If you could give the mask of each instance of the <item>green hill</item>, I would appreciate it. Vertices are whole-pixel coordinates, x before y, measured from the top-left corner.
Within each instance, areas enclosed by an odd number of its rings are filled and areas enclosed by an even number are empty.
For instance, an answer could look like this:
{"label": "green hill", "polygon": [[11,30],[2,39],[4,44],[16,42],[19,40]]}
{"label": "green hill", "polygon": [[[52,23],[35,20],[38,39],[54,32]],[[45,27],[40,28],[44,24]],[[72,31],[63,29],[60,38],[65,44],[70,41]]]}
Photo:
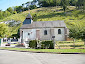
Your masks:
{"label": "green hill", "polygon": [[[64,20],[68,28],[70,28],[74,27],[74,25],[76,25],[80,28],[81,28],[85,27],[85,13],[80,10],[77,10],[75,6],[69,6],[67,12],[66,10],[65,14],[61,7],[56,8],[58,7],[44,7],[36,9],[30,10],[31,15],[36,14],[37,14],[38,18],[37,22],[38,21],[53,21],[60,20]],[[16,21],[20,21],[23,22],[24,21],[26,17],[29,12],[30,11],[24,11],[26,12],[17,13],[19,14],[14,14],[1,20],[0,21],[0,22],[10,20],[12,19]],[[71,27],[71,26],[72,26],[73,27]]]}
{"label": "green hill", "polygon": [[[84,19],[85,21],[85,13],[81,12],[80,10],[76,10],[75,7],[70,6],[69,8],[68,6],[68,9],[66,13],[63,12],[62,8],[51,7],[43,8],[45,7],[36,9],[33,10],[30,10],[31,15],[36,14],[37,14],[38,18],[37,22],[38,21],[50,21],[61,20],[65,20],[65,22],[79,22],[80,21],[85,22]],[[0,23],[1,21],[5,21],[13,19],[17,21],[19,21],[23,22],[25,18],[29,12],[30,11],[24,11],[26,12],[18,13],[19,14],[14,14],[1,20],[0,19]]]}

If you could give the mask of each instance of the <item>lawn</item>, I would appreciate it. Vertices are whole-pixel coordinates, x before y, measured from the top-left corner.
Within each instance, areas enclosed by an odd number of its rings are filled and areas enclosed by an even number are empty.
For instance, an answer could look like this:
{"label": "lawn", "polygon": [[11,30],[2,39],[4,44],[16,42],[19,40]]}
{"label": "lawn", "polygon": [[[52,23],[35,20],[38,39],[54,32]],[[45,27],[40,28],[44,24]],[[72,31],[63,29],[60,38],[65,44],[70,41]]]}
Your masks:
{"label": "lawn", "polygon": [[34,52],[45,52],[58,53],[85,53],[85,49],[31,49],[19,48],[12,48],[4,47],[0,47],[0,49],[11,50],[23,51]]}
{"label": "lawn", "polygon": [[[81,49],[82,48],[83,49],[84,48],[85,49],[84,42],[83,41],[77,41],[74,43],[73,41],[60,41],[58,42],[57,40],[56,45],[55,45],[55,48],[60,48],[60,49],[71,49],[71,48],[74,48],[74,46],[75,46],[75,49]],[[75,45],[74,45],[75,44]]]}

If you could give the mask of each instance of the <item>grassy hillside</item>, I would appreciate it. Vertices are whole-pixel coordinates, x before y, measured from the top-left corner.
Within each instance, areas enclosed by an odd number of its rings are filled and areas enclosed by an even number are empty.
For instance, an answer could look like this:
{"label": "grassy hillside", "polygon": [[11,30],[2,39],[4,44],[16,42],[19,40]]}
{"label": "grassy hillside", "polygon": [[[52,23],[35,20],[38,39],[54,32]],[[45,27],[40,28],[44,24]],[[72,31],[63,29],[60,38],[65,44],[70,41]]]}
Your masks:
{"label": "grassy hillside", "polygon": [[[81,10],[76,10],[75,7],[71,6],[69,7],[68,8],[68,9],[66,13],[63,12],[62,8],[58,7],[59,8],[54,7],[50,7],[44,8],[45,7],[36,9],[33,10],[30,10],[31,15],[36,14],[37,14],[38,18],[37,22],[38,21],[51,21],[60,20],[64,20],[66,23],[68,28],[70,24],[71,25],[72,23],[72,25],[77,24],[81,26],[84,26],[85,22],[85,13],[80,11]],[[23,22],[29,12],[30,11],[26,11],[24,12],[12,15],[3,19],[4,20],[0,20],[0,22],[3,21],[5,21],[13,19],[17,21],[19,21]]]}

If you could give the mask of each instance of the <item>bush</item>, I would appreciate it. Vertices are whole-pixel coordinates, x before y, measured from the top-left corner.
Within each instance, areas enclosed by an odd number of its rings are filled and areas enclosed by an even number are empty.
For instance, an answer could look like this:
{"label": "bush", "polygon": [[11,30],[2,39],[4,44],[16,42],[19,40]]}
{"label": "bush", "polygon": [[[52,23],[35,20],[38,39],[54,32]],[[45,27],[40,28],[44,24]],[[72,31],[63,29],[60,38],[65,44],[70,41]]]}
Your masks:
{"label": "bush", "polygon": [[53,42],[51,41],[42,41],[41,44],[41,48],[44,49],[53,49],[54,47],[53,46]]}
{"label": "bush", "polygon": [[35,15],[32,15],[33,19],[33,21],[37,21],[38,17],[37,14],[33,14]]}
{"label": "bush", "polygon": [[37,40],[33,40],[29,41],[29,47],[32,48],[37,48]]}
{"label": "bush", "polygon": [[37,6],[35,5],[30,5],[29,8],[30,10],[35,9],[37,9]]}

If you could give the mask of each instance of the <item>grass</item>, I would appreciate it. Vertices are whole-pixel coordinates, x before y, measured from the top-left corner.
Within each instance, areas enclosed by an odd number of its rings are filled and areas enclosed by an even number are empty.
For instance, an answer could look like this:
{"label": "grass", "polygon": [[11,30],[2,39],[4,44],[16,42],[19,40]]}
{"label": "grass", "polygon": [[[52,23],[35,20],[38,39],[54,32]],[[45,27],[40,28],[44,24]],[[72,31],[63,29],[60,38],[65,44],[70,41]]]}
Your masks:
{"label": "grass", "polygon": [[58,42],[57,40],[55,47],[58,48],[65,49],[63,48],[68,49],[74,48],[75,45],[75,50],[76,49],[85,48],[84,43],[83,41],[76,41],[74,46],[74,44],[73,41],[62,41]]}
{"label": "grass", "polygon": [[[57,7],[44,7],[36,9],[30,10],[30,13],[31,15],[36,14],[37,14],[38,18],[37,21],[51,21],[64,20],[68,28],[71,28],[71,25],[77,25],[82,28],[85,26],[85,12],[81,12],[81,11],[76,9],[74,6],[71,6],[67,8],[69,9],[67,10],[65,14],[61,7],[55,8]],[[10,16],[0,20],[0,22],[5,21],[12,20],[12,19],[16,21],[20,21],[23,22],[28,14],[29,12],[29,11],[25,11],[17,14],[14,14]],[[15,33],[18,31],[13,32]]]}
{"label": "grass", "polygon": [[6,48],[8,47],[2,48],[0,46],[0,49],[12,50],[23,51],[36,52],[48,52],[61,53],[85,53],[85,49],[30,49],[18,48]]}
{"label": "grass", "polygon": [[[61,9],[63,8],[49,7],[44,7],[36,9],[30,10],[31,15],[36,14],[37,14],[38,18],[37,22],[38,21],[50,21],[61,20],[65,20],[67,22],[71,21],[72,22],[79,21],[80,20],[84,21],[85,19],[85,17],[84,12],[79,11],[81,10],[76,10],[74,6],[73,7],[72,6],[68,7],[70,9],[66,11],[68,12],[64,13],[65,12]],[[26,17],[29,12],[30,11],[26,11],[21,13],[15,14],[14,14],[1,20],[0,19],[0,23],[1,21],[5,21],[13,19],[17,21],[21,21],[22,23],[24,21]]]}

